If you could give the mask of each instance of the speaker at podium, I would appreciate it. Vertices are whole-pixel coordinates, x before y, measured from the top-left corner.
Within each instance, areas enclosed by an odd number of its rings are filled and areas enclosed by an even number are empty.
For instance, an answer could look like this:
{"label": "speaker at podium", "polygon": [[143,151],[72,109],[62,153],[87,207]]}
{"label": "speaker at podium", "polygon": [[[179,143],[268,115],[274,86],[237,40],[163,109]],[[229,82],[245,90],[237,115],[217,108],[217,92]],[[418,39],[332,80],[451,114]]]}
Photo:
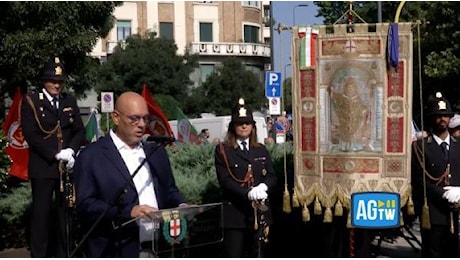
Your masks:
{"label": "speaker at podium", "polygon": [[148,247],[154,256],[161,257],[190,257],[192,249],[206,246],[221,243],[223,239],[223,208],[222,203],[212,203],[208,204],[196,205],[159,210],[149,215],[150,219],[136,218],[122,224],[124,226],[134,221],[142,222],[142,224],[147,225],[151,231],[151,240],[141,244],[143,248]]}

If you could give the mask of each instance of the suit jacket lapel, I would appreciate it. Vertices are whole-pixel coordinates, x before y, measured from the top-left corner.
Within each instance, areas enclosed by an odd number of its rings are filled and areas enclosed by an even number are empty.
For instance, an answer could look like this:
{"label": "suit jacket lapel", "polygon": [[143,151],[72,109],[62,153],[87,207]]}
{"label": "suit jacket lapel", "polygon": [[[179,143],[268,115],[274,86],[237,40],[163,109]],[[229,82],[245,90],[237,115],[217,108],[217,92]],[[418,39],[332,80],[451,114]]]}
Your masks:
{"label": "suit jacket lapel", "polygon": [[132,187],[136,190],[134,183],[127,167],[124,162],[124,161],[119,152],[114,144],[112,139],[111,138],[109,134],[107,138],[103,138],[104,143],[103,144],[104,154],[110,162],[112,162],[118,170],[119,174],[126,180],[124,181],[128,181]]}

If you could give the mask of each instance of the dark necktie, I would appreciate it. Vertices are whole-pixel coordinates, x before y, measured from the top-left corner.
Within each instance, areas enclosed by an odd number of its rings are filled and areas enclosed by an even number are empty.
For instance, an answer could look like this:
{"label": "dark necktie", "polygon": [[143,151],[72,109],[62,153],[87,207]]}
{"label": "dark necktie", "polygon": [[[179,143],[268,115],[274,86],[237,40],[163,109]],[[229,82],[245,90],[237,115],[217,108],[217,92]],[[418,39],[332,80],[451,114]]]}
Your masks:
{"label": "dark necktie", "polygon": [[57,101],[58,103],[58,99],[57,97],[53,97],[52,102],[52,104],[55,110],[55,114],[58,115],[59,109],[58,110],[58,105]]}
{"label": "dark necktie", "polygon": [[245,154],[249,154],[249,150],[248,150],[246,145],[248,144],[244,141],[241,142],[241,143],[243,146],[243,151]]}
{"label": "dark necktie", "polygon": [[447,162],[448,158],[448,144],[446,142],[442,142],[441,144],[441,148],[444,154],[444,158]]}

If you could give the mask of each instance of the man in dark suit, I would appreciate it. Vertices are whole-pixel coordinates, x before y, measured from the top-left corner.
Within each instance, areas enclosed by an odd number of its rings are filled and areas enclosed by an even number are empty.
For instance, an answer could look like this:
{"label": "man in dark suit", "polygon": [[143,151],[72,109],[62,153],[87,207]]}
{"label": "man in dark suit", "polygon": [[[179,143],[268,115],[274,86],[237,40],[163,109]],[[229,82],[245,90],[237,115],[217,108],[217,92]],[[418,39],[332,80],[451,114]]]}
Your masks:
{"label": "man in dark suit", "polygon": [[[138,257],[146,250],[152,249],[152,227],[140,220],[131,222],[121,228],[113,228],[136,218],[147,218],[154,212],[162,209],[186,206],[185,200],[176,187],[167,152],[161,144],[141,142],[150,118],[147,105],[143,97],[135,92],[125,92],[118,98],[111,116],[115,126],[108,135],[91,144],[82,150],[77,158],[74,170],[74,174],[77,199],[77,213],[81,220],[89,227],[95,223],[95,228],[88,236],[85,253],[89,257]],[[96,222],[99,217],[103,217],[100,223]],[[155,256],[155,252],[150,252],[149,256]]]}
{"label": "man in dark suit", "polygon": [[412,168],[411,173],[412,195],[416,212],[420,219],[421,223],[422,251],[422,257],[458,257],[458,212],[456,208],[460,200],[460,144],[458,140],[449,135],[448,126],[453,113],[449,102],[438,91],[435,98],[428,106],[429,123],[432,129],[430,134],[425,138],[413,142],[412,153]]}
{"label": "man in dark suit", "polygon": [[[62,92],[63,84],[65,77],[64,67],[59,58],[55,58],[54,62],[46,64],[42,75],[43,87],[37,91],[24,95],[21,106],[21,123],[24,135],[29,147],[30,154],[28,168],[32,191],[32,202],[30,238],[31,257],[66,257],[65,243],[68,239],[65,229],[66,220],[65,211],[65,195],[60,188],[64,183],[63,165],[69,168],[73,167],[75,154],[84,140],[84,129],[76,99],[71,95]],[[53,193],[57,204],[57,216],[52,216]],[[56,244],[50,244],[50,237],[57,237]],[[56,234],[51,234],[50,230],[56,231]]]}
{"label": "man in dark suit", "polygon": [[215,153],[215,164],[217,177],[222,190],[224,217],[224,257],[253,257],[262,256],[262,251],[263,240],[267,237],[268,226],[271,222],[271,213],[269,209],[268,196],[269,192],[276,184],[276,176],[270,156],[265,146],[257,142],[257,133],[255,123],[250,107],[244,104],[244,100],[240,99],[238,104],[232,109],[231,121],[228,128],[227,137],[225,142],[216,146]]}

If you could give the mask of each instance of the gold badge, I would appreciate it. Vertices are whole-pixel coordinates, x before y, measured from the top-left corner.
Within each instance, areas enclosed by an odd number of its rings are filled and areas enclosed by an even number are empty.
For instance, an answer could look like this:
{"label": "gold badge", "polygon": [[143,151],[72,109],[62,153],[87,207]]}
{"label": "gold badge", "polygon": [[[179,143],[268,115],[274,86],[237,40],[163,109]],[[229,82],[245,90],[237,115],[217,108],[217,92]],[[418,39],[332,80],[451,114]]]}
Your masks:
{"label": "gold badge", "polygon": [[55,69],[55,75],[62,75],[62,70],[60,66],[57,66]]}
{"label": "gold badge", "polygon": [[44,98],[43,93],[39,93],[39,100],[43,100]]}
{"label": "gold badge", "polygon": [[71,112],[73,110],[72,107],[67,107],[63,109],[63,112]]}
{"label": "gold badge", "polygon": [[439,110],[446,110],[447,109],[446,106],[446,102],[444,101],[439,101],[438,104]]}

